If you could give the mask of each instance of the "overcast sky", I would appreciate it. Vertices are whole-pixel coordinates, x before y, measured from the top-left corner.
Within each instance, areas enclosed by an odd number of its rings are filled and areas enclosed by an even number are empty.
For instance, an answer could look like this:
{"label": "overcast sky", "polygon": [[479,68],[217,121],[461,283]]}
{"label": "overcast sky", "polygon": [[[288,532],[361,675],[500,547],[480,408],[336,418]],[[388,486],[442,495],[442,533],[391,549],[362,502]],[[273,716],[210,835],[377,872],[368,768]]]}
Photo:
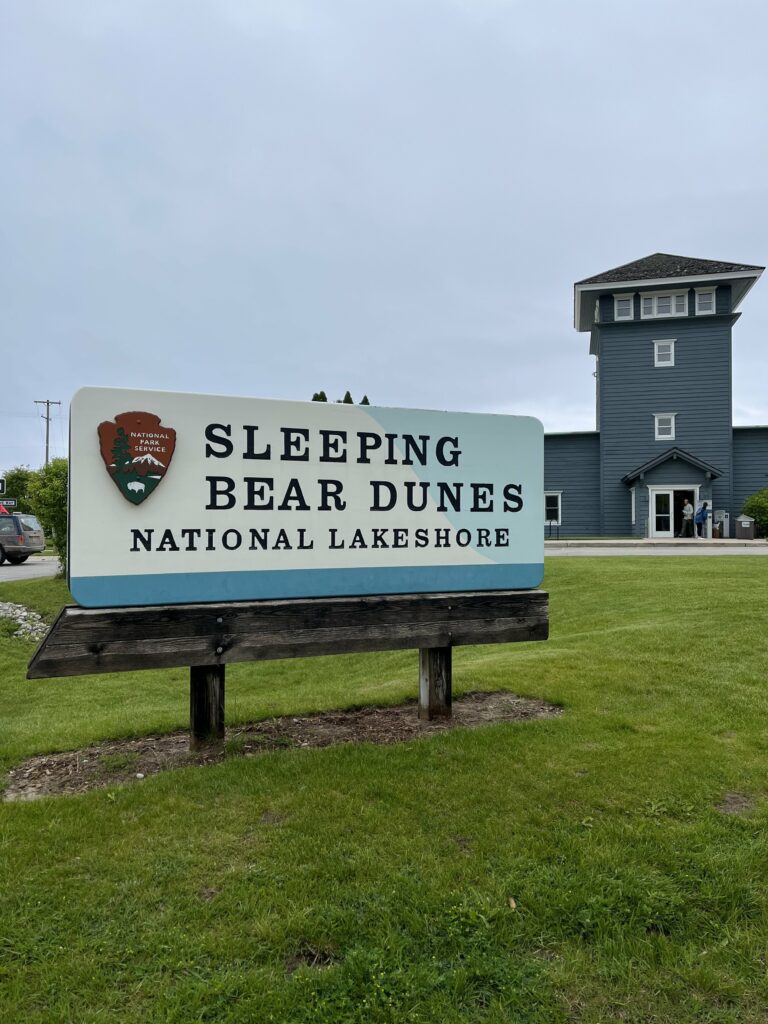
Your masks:
{"label": "overcast sky", "polygon": [[[768,59],[768,4],[761,0],[670,2],[443,0],[0,0],[0,334],[2,338],[0,468],[44,462],[44,426],[35,399],[59,400],[51,424],[51,455],[66,455],[68,400],[84,384],[304,399],[323,387],[331,398],[367,393],[374,405],[536,414],[549,431],[594,428],[594,384],[587,336],[572,329],[573,281],[657,251],[763,265],[768,262]],[[768,424],[768,274],[748,295],[734,333],[734,420]]]}

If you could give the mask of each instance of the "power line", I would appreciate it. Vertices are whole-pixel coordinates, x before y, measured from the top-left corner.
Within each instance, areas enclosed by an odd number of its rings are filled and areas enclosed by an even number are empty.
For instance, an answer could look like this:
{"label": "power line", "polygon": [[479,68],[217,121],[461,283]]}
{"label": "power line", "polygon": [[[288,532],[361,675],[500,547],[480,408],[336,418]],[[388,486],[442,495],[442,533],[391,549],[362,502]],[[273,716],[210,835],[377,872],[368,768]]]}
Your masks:
{"label": "power line", "polygon": [[61,401],[45,400],[34,400],[35,404],[45,405],[46,409],[46,414],[40,418],[45,420],[46,425],[45,434],[45,465],[47,466],[49,462],[49,437],[50,421],[51,417],[50,412],[50,407],[53,405],[61,405]]}

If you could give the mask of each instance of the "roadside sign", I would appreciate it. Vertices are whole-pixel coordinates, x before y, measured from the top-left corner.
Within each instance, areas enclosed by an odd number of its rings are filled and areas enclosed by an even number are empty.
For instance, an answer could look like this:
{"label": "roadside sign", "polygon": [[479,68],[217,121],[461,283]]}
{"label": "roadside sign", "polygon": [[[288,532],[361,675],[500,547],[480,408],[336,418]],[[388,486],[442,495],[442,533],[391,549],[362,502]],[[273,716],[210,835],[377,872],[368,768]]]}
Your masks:
{"label": "roadside sign", "polygon": [[16,507],[17,503],[16,499],[10,499],[0,498],[0,503],[7,508],[12,507]]}
{"label": "roadside sign", "polygon": [[5,478],[0,478],[0,496],[4,495],[5,493],[6,482]]}
{"label": "roadside sign", "polygon": [[537,588],[543,576],[543,426],[531,417],[399,409],[84,387],[74,397],[71,408],[70,483],[70,589],[76,601],[87,607]]}

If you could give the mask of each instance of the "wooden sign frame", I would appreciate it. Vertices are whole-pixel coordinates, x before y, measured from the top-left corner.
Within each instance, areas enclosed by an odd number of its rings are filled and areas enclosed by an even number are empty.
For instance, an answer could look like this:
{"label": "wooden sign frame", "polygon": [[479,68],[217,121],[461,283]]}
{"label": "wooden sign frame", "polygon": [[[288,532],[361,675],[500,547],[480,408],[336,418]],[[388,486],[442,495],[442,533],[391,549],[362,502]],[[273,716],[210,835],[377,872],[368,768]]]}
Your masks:
{"label": "wooden sign frame", "polygon": [[426,720],[451,715],[452,651],[454,646],[546,640],[548,636],[548,594],[542,590],[393,595],[91,609],[68,605],[61,612],[28,665],[27,679],[37,679],[185,666],[190,666],[190,743],[193,750],[224,742],[225,668],[227,663],[402,649],[419,648],[419,717]]}

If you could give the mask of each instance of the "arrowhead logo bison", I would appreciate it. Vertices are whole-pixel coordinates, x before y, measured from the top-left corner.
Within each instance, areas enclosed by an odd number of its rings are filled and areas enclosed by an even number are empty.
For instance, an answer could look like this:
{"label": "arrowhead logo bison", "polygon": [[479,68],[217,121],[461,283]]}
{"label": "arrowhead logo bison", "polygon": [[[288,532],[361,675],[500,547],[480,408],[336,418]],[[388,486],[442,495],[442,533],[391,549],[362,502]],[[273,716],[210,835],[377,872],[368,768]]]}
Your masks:
{"label": "arrowhead logo bison", "polygon": [[175,449],[176,433],[173,428],[161,425],[160,417],[148,412],[126,412],[115,416],[114,421],[103,421],[98,427],[101,454],[108,472],[123,496],[133,504],[140,504],[155,490],[167,472]]}

